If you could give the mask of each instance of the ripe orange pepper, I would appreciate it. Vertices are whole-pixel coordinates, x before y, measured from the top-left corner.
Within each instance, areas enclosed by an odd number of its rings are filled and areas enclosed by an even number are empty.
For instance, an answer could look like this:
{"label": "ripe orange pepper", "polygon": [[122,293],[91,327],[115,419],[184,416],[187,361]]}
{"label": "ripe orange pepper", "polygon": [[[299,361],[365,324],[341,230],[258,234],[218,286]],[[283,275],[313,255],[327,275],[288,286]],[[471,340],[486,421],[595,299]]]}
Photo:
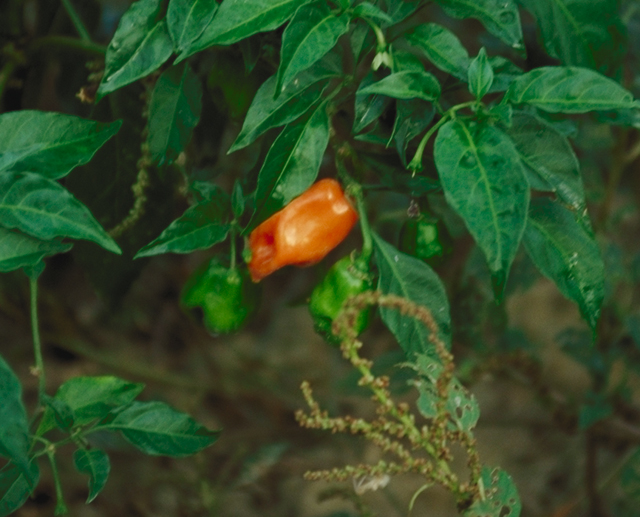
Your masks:
{"label": "ripe orange pepper", "polygon": [[252,231],[249,238],[249,244],[251,252],[251,260],[248,266],[253,281],[257,282],[282,267],[288,265],[305,266],[319,262],[347,236],[358,219],[358,214],[346,197],[339,183],[333,179],[324,179],[319,181],[281,210],[270,217]]}

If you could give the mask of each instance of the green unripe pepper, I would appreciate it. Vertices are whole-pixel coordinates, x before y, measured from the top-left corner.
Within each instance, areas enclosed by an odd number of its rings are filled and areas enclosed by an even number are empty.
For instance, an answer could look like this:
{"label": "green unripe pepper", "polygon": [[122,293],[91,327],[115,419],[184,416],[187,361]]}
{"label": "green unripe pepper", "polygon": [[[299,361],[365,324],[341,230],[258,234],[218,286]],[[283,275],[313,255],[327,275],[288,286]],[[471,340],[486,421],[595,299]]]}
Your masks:
{"label": "green unripe pepper", "polygon": [[431,266],[437,266],[443,263],[444,258],[451,250],[450,238],[440,222],[437,219],[421,214],[415,219],[411,219],[405,222],[401,230],[400,235],[399,249],[408,254],[416,257],[426,262]]}
{"label": "green unripe pepper", "polygon": [[257,309],[260,296],[260,286],[252,282],[247,269],[238,267],[228,268],[223,265],[216,259],[212,259],[209,263],[200,268],[188,279],[183,290],[181,298],[183,305],[188,308],[201,307],[205,325],[212,334],[225,334],[239,330]]}
{"label": "green unripe pepper", "polygon": [[[339,344],[339,340],[332,332],[332,323],[340,312],[345,301],[350,297],[364,292],[373,288],[373,280],[368,267],[368,263],[360,257],[354,259],[351,255],[341,259],[332,266],[323,279],[315,288],[312,293],[309,304],[310,312],[313,318],[315,330],[333,344]],[[364,310],[358,316],[355,328],[359,334],[368,326],[371,310]]]}

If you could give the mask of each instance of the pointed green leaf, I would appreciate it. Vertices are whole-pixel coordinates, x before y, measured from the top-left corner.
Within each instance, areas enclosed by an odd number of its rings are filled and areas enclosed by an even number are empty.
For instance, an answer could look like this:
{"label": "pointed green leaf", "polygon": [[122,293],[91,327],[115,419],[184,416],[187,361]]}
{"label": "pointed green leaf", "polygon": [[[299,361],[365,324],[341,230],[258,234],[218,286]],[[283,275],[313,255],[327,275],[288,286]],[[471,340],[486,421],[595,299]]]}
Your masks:
{"label": "pointed green leaf", "polygon": [[282,45],[280,57],[280,63],[277,74],[276,95],[281,92],[297,74],[307,69],[321,58],[334,47],[339,37],[347,33],[349,26],[349,16],[346,12],[339,16],[334,16],[325,0],[301,6],[296,12],[284,31],[282,38]]}
{"label": "pointed green leaf", "polygon": [[613,80],[586,68],[568,67],[540,67],[520,76],[514,80],[506,94],[506,99],[515,104],[529,104],[548,112],[581,113],[597,110],[612,110],[638,107],[638,103],[634,102],[633,95]]}
{"label": "pointed green leaf", "polygon": [[287,204],[293,199],[309,188],[316,178],[329,140],[329,121],[326,109],[326,103],[321,103],[311,114],[301,121],[286,126],[272,145],[266,157],[258,176],[258,183],[255,197],[257,206],[246,231],[251,229]]}
{"label": "pointed green leaf", "polygon": [[28,476],[15,464],[10,462],[0,470],[0,517],[5,517],[11,515],[25,503],[33,489],[37,484],[39,480],[39,468],[36,460],[32,460],[29,466]]}
{"label": "pointed green leaf", "polygon": [[352,12],[352,19],[361,18],[377,20],[389,24],[394,24],[394,19],[392,18],[378,7],[368,2],[362,2],[355,7]]}
{"label": "pointed green leaf", "polygon": [[74,464],[78,472],[85,474],[89,476],[89,493],[86,502],[89,505],[103,489],[107,481],[110,471],[110,463],[108,455],[103,451],[99,449],[77,449],[74,453]]}
{"label": "pointed green leaf", "polygon": [[416,11],[422,4],[421,0],[386,0],[387,10],[387,15],[392,19],[394,24],[399,22],[405,19]]}
{"label": "pointed green leaf", "polygon": [[581,217],[586,213],[586,203],[581,174],[578,160],[568,140],[554,127],[542,119],[524,112],[517,111],[513,113],[512,124],[507,133],[512,140],[522,161],[527,168],[543,180],[542,186],[547,185],[544,189],[554,192],[560,199],[575,210],[576,214]]}
{"label": "pointed green leaf", "polygon": [[188,415],[177,411],[162,402],[133,402],[125,409],[109,417],[91,430],[106,430],[119,432],[133,445],[145,454],[152,455],[164,455],[174,457],[180,457],[194,454],[211,445],[217,440],[220,432],[207,429],[196,422]]}
{"label": "pointed green leaf", "polygon": [[435,112],[435,108],[432,103],[428,103],[420,99],[396,100],[396,116],[392,135],[402,162],[406,166],[406,150],[411,140],[423,132],[433,119]]}
{"label": "pointed green leaf", "polygon": [[241,183],[238,179],[236,181],[233,188],[231,199],[231,203],[233,214],[236,219],[240,218],[244,212],[245,206],[245,199]]}
{"label": "pointed green leaf", "polygon": [[494,0],[435,0],[448,15],[459,19],[474,18],[478,19],[486,28],[490,32],[515,49],[524,49],[522,29],[517,3],[513,0],[502,0],[498,2]]}
{"label": "pointed green leaf", "polygon": [[487,56],[485,48],[483,46],[479,52],[478,56],[470,63],[468,71],[468,81],[470,93],[477,99],[481,99],[490,89],[493,82],[494,75],[493,70]]}
{"label": "pointed green leaf", "polygon": [[[74,377],[60,386],[54,398],[63,402],[70,407],[74,415],[74,425],[79,426],[85,425],[96,419],[104,418],[112,409],[131,403],[144,387],[141,383],[130,383],[116,377],[108,376],[98,377]],[[37,431],[37,435],[42,435],[55,427],[54,413],[47,407]]]}
{"label": "pointed green leaf", "polygon": [[50,240],[44,241],[19,232],[10,230],[0,227],[0,272],[9,272],[24,267],[32,267],[40,263],[44,257],[68,251],[73,245],[69,243],[63,243],[58,240]]}
{"label": "pointed green leaf", "polygon": [[220,6],[212,21],[205,29],[202,35],[179,56],[178,62],[197,52],[213,45],[230,45],[259,32],[264,32],[274,30],[291,18],[298,7],[307,2],[303,0],[224,0]]}
{"label": "pointed green leaf", "polygon": [[0,225],[8,229],[16,228],[37,238],[47,240],[60,236],[93,241],[109,251],[120,254],[121,250],[115,242],[104,230],[91,214],[87,208],[58,183],[34,173],[21,173],[1,172],[0,177]]}
{"label": "pointed green leaf", "polygon": [[179,54],[183,51],[187,50],[193,42],[199,38],[212,20],[218,8],[218,3],[214,0],[171,0],[167,12],[167,20],[168,30],[173,42],[175,52]]}
{"label": "pointed green leaf", "polygon": [[515,485],[509,474],[497,467],[491,468],[484,465],[481,472],[481,477],[485,495],[484,499],[477,498],[471,506],[462,513],[462,517],[519,517],[521,510],[521,502]]}
{"label": "pointed green leaf", "polygon": [[62,400],[51,397],[45,394],[43,398],[44,406],[52,412],[56,426],[62,431],[67,432],[73,427],[75,418],[73,410],[67,403]]}
{"label": "pointed green leaf", "polygon": [[604,295],[604,266],[597,242],[576,219],[572,212],[546,198],[539,198],[532,201],[527,225],[524,236],[524,243],[528,253],[540,271],[554,282],[564,295],[578,304],[582,315],[593,330],[598,320]]}
{"label": "pointed green leaf", "polygon": [[529,200],[529,187],[525,177],[524,170],[514,146],[508,137],[498,129],[485,123],[470,125],[458,120],[448,122],[439,130],[434,147],[434,158],[447,201],[463,219],[467,227],[486,256],[493,278],[497,299],[501,296],[511,264],[518,249],[525,225]]}
{"label": "pointed green leaf", "polygon": [[494,73],[494,78],[488,93],[503,92],[507,90],[516,78],[523,74],[523,70],[515,65],[507,59],[501,56],[493,56],[488,59]]}
{"label": "pointed green leaf", "polygon": [[[448,299],[442,283],[437,274],[424,262],[401,252],[374,233],[375,259],[379,272],[378,289],[385,294],[394,294],[408,299],[430,310],[439,328],[439,338],[449,347],[451,340],[451,326]],[[380,308],[381,319],[393,334],[409,359],[415,353],[423,353],[434,348],[429,339],[429,333],[422,323],[393,309]]]}
{"label": "pointed green leaf", "polygon": [[187,64],[183,63],[165,70],[159,78],[152,93],[149,111],[149,148],[152,158],[161,165],[165,163],[172,163],[185,148],[191,137],[192,131],[199,121],[202,105],[202,93],[199,79]]}
{"label": "pointed green leaf", "polygon": [[138,251],[134,258],[138,258],[166,253],[190,253],[199,249],[206,249],[226,239],[230,228],[228,221],[230,213],[230,205],[228,196],[217,186],[214,191],[206,199],[187,209],[181,217],[174,221],[153,241]]}
{"label": "pointed green leaf", "polygon": [[125,12],[107,49],[105,60],[105,71],[97,93],[98,100],[104,96],[151,73],[161,66],[171,56],[173,49],[173,44],[167,28],[166,18],[156,21],[163,3],[161,0],[138,0]]}
{"label": "pointed green leaf", "polygon": [[399,99],[406,99],[417,98],[429,101],[436,100],[439,98],[441,91],[440,85],[435,77],[431,74],[427,72],[409,71],[401,71],[390,75],[360,90],[359,93],[363,95],[376,94],[380,94]]}
{"label": "pointed green leaf", "polygon": [[10,170],[35,172],[52,179],[58,179],[64,177],[75,167],[89,162],[99,148],[108,140],[117,133],[121,126],[122,122],[103,123],[84,119],[69,115],[31,110],[24,110],[0,114],[0,172]]}
{"label": "pointed green leaf", "polygon": [[286,86],[276,98],[276,75],[272,76],[263,83],[256,94],[247,113],[240,133],[228,152],[233,152],[250,144],[259,136],[269,129],[290,123],[308,111],[320,98],[328,83],[321,80],[339,75],[339,70],[333,67],[332,58],[327,58],[308,70],[302,73]]}
{"label": "pointed green leaf", "polygon": [[361,90],[374,83],[374,75],[371,71],[362,80],[355,96],[355,112],[353,128],[353,133],[359,133],[363,130],[370,124],[378,119],[387,108],[391,102],[391,98],[387,96],[374,94],[369,95],[361,93]]}
{"label": "pointed green leaf", "polygon": [[0,423],[0,456],[7,458],[17,465],[25,475],[29,472],[29,431],[25,409],[22,400],[22,388],[18,378],[0,355]]}
{"label": "pointed green leaf", "polygon": [[442,71],[446,72],[463,81],[467,82],[467,72],[471,60],[466,50],[456,35],[444,27],[433,23],[417,25],[412,31],[408,33],[405,37],[410,44],[420,49],[427,59]]}
{"label": "pointed green leaf", "polygon": [[522,6],[533,14],[538,23],[546,50],[551,56],[560,59],[563,65],[580,66],[593,68],[604,59],[610,58],[619,42],[615,37],[615,33],[620,31],[621,24],[618,13],[618,1],[611,0],[519,0]]}

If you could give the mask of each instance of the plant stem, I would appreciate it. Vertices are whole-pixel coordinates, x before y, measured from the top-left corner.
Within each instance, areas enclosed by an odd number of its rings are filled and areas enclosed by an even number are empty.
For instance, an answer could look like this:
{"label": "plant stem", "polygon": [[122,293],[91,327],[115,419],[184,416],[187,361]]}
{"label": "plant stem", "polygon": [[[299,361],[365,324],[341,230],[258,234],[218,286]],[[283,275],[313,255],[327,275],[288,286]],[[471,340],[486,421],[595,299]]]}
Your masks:
{"label": "plant stem", "polygon": [[360,219],[360,225],[363,239],[362,254],[363,259],[368,262],[371,257],[373,249],[371,231],[370,225],[368,219],[361,186],[358,185],[358,187],[354,189],[354,194],[356,198],[358,212]]}
{"label": "plant stem", "polygon": [[408,167],[414,174],[422,169],[422,159],[425,147],[431,137],[443,124],[449,120],[450,116],[446,112],[439,121],[430,128],[421,141],[419,145],[413,158],[409,164]]}
{"label": "plant stem", "polygon": [[46,386],[45,380],[44,365],[39,329],[37,306],[38,287],[37,282],[37,278],[30,277],[30,310],[31,318],[32,334],[34,349],[34,353],[39,386],[39,405],[42,405]]}
{"label": "plant stem", "polygon": [[62,0],[62,3],[76,30],[84,42],[91,42],[90,36],[79,15],[73,6],[70,0]]}
{"label": "plant stem", "polygon": [[54,512],[55,516],[68,515],[68,509],[64,501],[63,492],[59,474],[57,468],[55,460],[55,447],[51,446],[47,452],[48,457],[51,465],[52,473],[54,480],[55,489],[56,495],[56,506]]}
{"label": "plant stem", "polygon": [[230,233],[230,269],[233,270],[236,268],[236,225],[235,221],[231,226]]}

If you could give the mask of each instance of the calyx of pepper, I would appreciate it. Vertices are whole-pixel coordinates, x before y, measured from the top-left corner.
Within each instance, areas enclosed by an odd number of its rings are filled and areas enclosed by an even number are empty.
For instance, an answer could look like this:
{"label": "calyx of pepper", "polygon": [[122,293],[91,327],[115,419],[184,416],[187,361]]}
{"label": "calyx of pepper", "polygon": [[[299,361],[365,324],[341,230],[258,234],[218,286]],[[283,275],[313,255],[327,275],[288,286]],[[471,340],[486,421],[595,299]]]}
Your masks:
{"label": "calyx of pepper", "polygon": [[249,270],[253,281],[257,282],[285,265],[307,266],[319,262],[347,236],[358,219],[358,214],[345,195],[339,183],[333,179],[324,179],[317,182],[281,210],[270,217],[254,229],[249,236],[249,244],[251,255]]}
{"label": "calyx of pepper", "polygon": [[[312,293],[309,304],[310,312],[313,318],[315,330],[325,338],[329,343],[338,345],[340,341],[339,337],[333,334],[332,329],[333,322],[340,313],[346,300],[351,297],[373,288],[373,277],[369,271],[368,261],[359,256],[355,258],[353,254],[341,259],[331,267],[321,282],[317,285]],[[356,318],[355,327],[356,332],[360,333],[366,329],[369,323],[372,310],[368,309],[361,312]]]}

